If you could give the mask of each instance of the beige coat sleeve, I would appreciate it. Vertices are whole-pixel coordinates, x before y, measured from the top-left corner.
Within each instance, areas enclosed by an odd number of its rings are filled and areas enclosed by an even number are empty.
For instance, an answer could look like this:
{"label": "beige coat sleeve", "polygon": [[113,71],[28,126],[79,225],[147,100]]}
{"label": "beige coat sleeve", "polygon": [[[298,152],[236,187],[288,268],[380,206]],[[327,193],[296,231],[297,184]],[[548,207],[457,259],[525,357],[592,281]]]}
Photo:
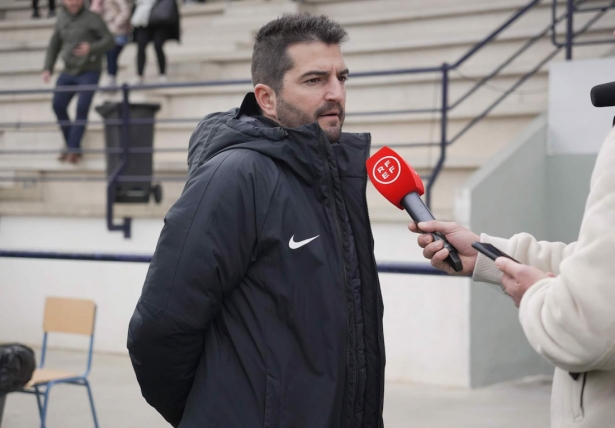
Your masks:
{"label": "beige coat sleeve", "polygon": [[522,300],[520,308],[520,321],[531,344],[536,350],[559,367],[572,372],[582,372],[594,370],[615,370],[615,133],[615,128],[609,134],[598,156],[592,177],[589,194],[577,244],[562,260],[557,278],[541,280],[528,290]]}
{"label": "beige coat sleeve", "polygon": [[[520,309],[520,320],[525,333],[534,349],[558,367],[573,372],[615,369],[615,130],[611,130],[597,159],[578,241],[568,246],[560,243],[537,242],[530,234],[519,234],[508,240],[486,236],[480,238],[497,246],[521,262],[555,273],[557,277],[542,280],[533,285],[522,298]],[[501,277],[484,258],[477,261],[474,279],[498,284]]]}
{"label": "beige coat sleeve", "polygon": [[[568,245],[558,242],[537,241],[532,235],[525,233],[520,233],[509,239],[494,237],[481,233],[480,242],[488,243],[492,244],[520,262],[527,265],[534,266],[546,272],[552,272],[558,276],[562,260],[575,250],[576,242]],[[495,266],[492,260],[479,253],[475,269],[473,275],[473,280],[479,282],[487,282],[501,286],[502,273]]]}

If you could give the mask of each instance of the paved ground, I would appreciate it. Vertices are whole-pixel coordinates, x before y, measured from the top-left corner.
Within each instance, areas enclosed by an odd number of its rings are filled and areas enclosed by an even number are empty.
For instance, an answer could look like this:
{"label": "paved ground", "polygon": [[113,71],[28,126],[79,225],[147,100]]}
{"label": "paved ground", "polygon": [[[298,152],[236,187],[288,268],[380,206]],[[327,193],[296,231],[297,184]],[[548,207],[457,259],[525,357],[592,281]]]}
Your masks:
{"label": "paved ground", "polygon": [[[549,380],[536,380],[525,382],[503,384],[478,390],[445,389],[418,385],[387,384],[384,415],[386,428],[548,428]],[[97,354],[94,359],[93,370],[90,377],[101,428],[168,427],[162,418],[144,402],[140,394],[128,357],[116,355]],[[56,386],[51,396],[47,428],[80,428],[93,426],[85,388],[70,385]],[[8,396],[2,428],[27,428],[40,425],[34,396],[14,393]],[[84,354],[65,351],[50,351],[48,358],[48,367],[70,370],[76,367],[85,367]]]}

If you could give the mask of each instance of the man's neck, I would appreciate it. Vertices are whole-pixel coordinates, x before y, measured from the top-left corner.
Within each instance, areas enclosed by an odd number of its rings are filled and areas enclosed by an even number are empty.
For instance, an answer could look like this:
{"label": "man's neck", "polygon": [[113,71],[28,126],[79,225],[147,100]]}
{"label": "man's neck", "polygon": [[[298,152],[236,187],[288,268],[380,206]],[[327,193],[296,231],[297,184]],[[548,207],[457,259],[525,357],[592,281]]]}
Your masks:
{"label": "man's neck", "polygon": [[274,122],[278,125],[276,126],[282,126],[277,119],[272,116],[269,115],[263,112],[261,112],[261,117],[269,120],[270,121]]}
{"label": "man's neck", "polygon": [[78,15],[83,11],[84,7],[81,7],[80,9],[73,13],[67,8],[65,8],[65,9],[69,15],[73,16],[77,16]]}
{"label": "man's neck", "polygon": [[282,126],[276,119],[264,113],[261,109],[256,100],[254,93],[250,92],[251,93],[246,94],[237,114],[236,117],[237,118],[243,115],[249,116],[255,118],[265,125],[272,127],[278,127]]}
{"label": "man's neck", "polygon": [[266,115],[256,115],[252,117],[254,117],[262,123],[270,127],[279,127],[281,126],[277,121]]}

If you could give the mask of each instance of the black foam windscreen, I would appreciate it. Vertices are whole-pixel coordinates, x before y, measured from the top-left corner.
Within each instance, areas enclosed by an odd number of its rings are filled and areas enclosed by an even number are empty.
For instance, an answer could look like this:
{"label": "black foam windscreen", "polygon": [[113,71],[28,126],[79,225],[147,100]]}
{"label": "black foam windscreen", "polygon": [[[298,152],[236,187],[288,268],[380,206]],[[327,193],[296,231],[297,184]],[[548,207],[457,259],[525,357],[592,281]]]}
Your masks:
{"label": "black foam windscreen", "polygon": [[615,106],[615,82],[612,82],[604,84],[598,85],[592,88],[590,93],[591,99],[592,104],[596,107],[608,107]]}

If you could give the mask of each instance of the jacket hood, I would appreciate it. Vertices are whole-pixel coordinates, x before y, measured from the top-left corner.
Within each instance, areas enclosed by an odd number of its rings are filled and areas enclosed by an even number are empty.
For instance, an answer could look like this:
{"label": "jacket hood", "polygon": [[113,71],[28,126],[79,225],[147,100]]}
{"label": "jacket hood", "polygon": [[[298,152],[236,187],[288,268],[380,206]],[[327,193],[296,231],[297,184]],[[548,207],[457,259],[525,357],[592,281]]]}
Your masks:
{"label": "jacket hood", "polygon": [[[323,155],[319,153],[319,140],[323,139],[330,146],[324,133],[316,122],[297,128],[286,128],[279,126],[271,126],[259,120],[254,116],[260,116],[261,112],[254,95],[251,91],[245,96],[240,108],[236,108],[223,113],[216,113],[206,116],[197,126],[190,139],[188,159],[189,175],[205,162],[223,151],[240,148],[254,150],[277,161],[285,164],[308,183],[317,175],[314,166],[315,157]],[[339,143],[349,142],[348,148],[364,151],[369,144],[369,134],[349,134],[343,133]]]}

